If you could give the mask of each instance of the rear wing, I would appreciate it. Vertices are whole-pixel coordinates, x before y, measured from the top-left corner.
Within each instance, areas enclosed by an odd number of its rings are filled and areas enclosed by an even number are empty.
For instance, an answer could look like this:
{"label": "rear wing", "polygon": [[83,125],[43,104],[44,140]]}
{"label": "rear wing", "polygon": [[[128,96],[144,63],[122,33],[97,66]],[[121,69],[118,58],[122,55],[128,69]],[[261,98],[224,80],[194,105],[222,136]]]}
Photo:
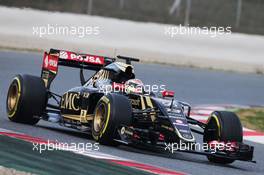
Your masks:
{"label": "rear wing", "polygon": [[104,67],[105,66],[115,61],[115,59],[113,58],[106,57],[93,55],[89,54],[79,54],[74,52],[62,50],[52,49],[50,49],[50,51],[44,53],[42,68],[41,77],[43,80],[45,84],[46,88],[50,89],[49,88],[52,81],[53,81],[57,74],[59,65],[64,66],[72,67],[97,71]]}

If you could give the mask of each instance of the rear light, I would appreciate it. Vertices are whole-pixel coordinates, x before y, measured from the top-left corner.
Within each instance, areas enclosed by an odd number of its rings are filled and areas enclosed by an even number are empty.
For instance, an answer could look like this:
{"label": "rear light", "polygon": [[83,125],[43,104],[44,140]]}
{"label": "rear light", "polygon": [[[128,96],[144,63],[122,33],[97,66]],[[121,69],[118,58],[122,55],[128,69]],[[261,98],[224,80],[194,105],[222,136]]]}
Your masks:
{"label": "rear light", "polygon": [[172,91],[166,90],[162,92],[162,96],[165,97],[174,97],[174,93],[175,95],[174,91]]}

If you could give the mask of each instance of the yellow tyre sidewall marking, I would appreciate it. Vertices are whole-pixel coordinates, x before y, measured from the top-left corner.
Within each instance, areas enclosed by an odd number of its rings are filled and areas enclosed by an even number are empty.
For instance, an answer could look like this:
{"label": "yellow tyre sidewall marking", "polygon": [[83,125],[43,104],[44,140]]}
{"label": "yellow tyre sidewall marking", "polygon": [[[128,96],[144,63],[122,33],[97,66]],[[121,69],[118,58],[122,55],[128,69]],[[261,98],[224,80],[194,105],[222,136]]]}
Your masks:
{"label": "yellow tyre sidewall marking", "polygon": [[108,109],[107,118],[104,128],[100,135],[100,137],[104,134],[108,125],[110,116],[110,103],[106,104],[108,105]]}
{"label": "yellow tyre sidewall marking", "polygon": [[17,110],[18,103],[20,98],[21,92],[21,86],[20,81],[18,77],[15,77],[13,81],[16,81],[18,85],[18,96],[14,110],[11,114],[8,114],[8,117],[11,118],[14,116]]}
{"label": "yellow tyre sidewall marking", "polygon": [[110,110],[111,110],[110,106],[111,108],[110,103],[108,98],[104,96],[103,98],[105,99],[102,100],[104,103],[106,98],[108,101],[106,104],[108,109],[107,112],[107,116],[105,124],[103,129],[102,132],[101,132],[99,137],[103,137],[102,136],[105,132],[107,128],[109,122],[110,116]]}
{"label": "yellow tyre sidewall marking", "polygon": [[221,128],[220,123],[216,115],[214,113],[211,117],[215,119],[218,129],[218,133],[219,139],[221,136],[221,132],[220,134],[221,129],[220,126]]}

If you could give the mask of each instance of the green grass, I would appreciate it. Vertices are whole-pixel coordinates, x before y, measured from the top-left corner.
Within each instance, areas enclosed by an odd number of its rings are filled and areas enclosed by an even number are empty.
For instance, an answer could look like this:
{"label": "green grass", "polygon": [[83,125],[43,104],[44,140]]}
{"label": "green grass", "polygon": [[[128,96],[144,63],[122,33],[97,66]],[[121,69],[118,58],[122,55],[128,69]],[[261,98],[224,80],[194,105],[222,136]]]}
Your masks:
{"label": "green grass", "polygon": [[243,125],[243,126],[247,128],[256,130],[264,132],[264,108],[252,108],[250,109],[240,109],[237,111],[236,112],[240,118]]}

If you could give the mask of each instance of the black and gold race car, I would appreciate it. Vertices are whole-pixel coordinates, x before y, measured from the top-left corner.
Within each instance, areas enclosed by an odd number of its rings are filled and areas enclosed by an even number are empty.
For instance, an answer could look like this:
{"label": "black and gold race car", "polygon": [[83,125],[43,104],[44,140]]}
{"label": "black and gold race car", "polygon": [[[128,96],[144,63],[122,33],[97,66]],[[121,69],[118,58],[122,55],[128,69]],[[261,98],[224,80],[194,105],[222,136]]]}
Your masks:
{"label": "black and gold race car", "polygon": [[[239,119],[234,113],[225,111],[216,111],[211,114],[206,124],[200,122],[191,118],[190,115],[191,108],[189,104],[174,99],[174,92],[165,89],[159,93],[154,93],[143,89],[144,84],[139,80],[135,78],[134,70],[131,61],[140,61],[134,58],[119,56],[116,58],[111,58],[86,54],[78,54],[73,52],[61,50],[51,49],[49,53],[45,52],[43,60],[41,75],[40,77],[29,75],[18,75],[14,77],[9,88],[7,96],[6,106],[8,117],[11,121],[33,125],[42,120],[58,123],[63,126],[73,128],[91,133],[94,139],[101,144],[116,146],[119,144],[134,145],[136,146],[141,145],[154,148],[161,148],[172,152],[177,151],[206,155],[211,162],[221,163],[225,164],[234,162],[236,160],[249,161],[253,162],[253,147],[243,143],[243,138],[242,127]],[[61,95],[51,92],[50,86],[57,74],[59,66],[65,66],[74,67],[80,69],[80,79],[81,85],[73,88]],[[197,133],[203,135],[203,146],[208,149],[198,150],[196,140],[193,133]],[[96,71],[93,76],[86,81],[83,72],[84,69]],[[125,61],[125,63],[116,61],[119,59]],[[180,148],[185,145],[184,149]]]}

